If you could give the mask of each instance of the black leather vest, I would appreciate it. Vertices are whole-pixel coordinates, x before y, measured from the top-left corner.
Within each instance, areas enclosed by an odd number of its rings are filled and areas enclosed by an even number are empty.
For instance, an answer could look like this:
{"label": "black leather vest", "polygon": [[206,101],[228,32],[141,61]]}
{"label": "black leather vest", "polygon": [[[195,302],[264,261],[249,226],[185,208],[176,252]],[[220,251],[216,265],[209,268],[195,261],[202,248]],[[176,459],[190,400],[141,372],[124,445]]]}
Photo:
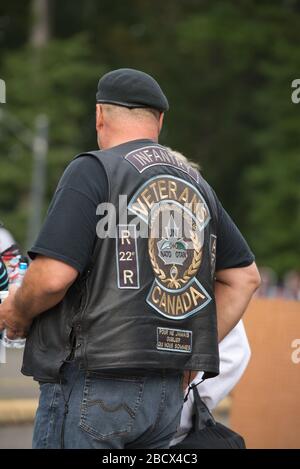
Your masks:
{"label": "black leather vest", "polygon": [[71,287],[63,301],[51,310],[44,313],[35,320],[26,345],[22,372],[43,380],[56,380],[63,361],[70,354],[72,343],[76,345],[74,353],[82,368],[107,370],[148,369],[203,370],[208,377],[217,375],[219,371],[216,313],[214,294],[214,274],[216,247],[217,213],[213,192],[198,172],[164,147],[149,141],[134,141],[108,150],[88,153],[99,160],[106,172],[109,186],[109,206],[98,206],[98,214],[103,216],[97,226],[97,235],[91,264],[84,275]]}

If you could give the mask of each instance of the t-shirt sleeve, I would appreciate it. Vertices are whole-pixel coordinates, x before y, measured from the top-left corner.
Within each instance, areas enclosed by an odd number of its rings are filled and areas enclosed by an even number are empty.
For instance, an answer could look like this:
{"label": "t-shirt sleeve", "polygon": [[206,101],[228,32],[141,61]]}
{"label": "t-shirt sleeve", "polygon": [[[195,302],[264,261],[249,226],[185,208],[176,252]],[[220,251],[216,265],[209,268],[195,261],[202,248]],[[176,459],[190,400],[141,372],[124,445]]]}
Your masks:
{"label": "t-shirt sleeve", "polygon": [[0,291],[3,291],[8,290],[8,285],[9,281],[8,280],[8,276],[6,268],[4,263],[2,260],[2,258],[0,258]]}
{"label": "t-shirt sleeve", "polygon": [[236,225],[221,204],[218,199],[216,199],[218,208],[218,219],[217,240],[216,263],[216,271],[229,268],[247,267],[254,262],[255,258],[248,244]]}
{"label": "t-shirt sleeve", "polygon": [[62,261],[73,267],[81,274],[90,261],[96,238],[96,226],[99,220],[96,211],[98,204],[107,201],[108,191],[108,185],[106,173],[100,162],[96,158],[87,155],[72,161],[62,176],[49,208],[45,221],[34,245],[27,254],[33,259],[38,254]]}

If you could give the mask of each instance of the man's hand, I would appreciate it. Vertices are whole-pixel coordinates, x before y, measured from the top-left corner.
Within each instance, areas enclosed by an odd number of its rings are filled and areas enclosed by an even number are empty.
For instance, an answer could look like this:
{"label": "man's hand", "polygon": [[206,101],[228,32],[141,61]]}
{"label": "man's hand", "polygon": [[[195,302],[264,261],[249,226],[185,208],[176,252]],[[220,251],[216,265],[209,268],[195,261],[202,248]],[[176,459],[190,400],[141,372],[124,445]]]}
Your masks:
{"label": "man's hand", "polygon": [[8,339],[24,338],[27,334],[30,327],[32,321],[21,314],[17,309],[15,305],[15,296],[16,290],[11,290],[10,293],[3,303],[0,306],[0,331],[6,329]]}

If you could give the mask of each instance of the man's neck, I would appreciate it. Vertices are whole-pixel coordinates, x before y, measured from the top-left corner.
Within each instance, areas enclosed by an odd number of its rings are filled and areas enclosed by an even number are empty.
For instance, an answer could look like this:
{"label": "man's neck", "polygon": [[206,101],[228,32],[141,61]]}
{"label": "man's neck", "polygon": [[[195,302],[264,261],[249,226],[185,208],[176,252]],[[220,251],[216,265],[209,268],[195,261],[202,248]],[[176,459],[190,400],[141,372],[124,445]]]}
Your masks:
{"label": "man's neck", "polygon": [[105,142],[102,146],[101,150],[106,150],[113,147],[126,143],[130,141],[139,140],[151,140],[155,142],[158,142],[158,136],[153,133],[132,133],[130,134],[122,135],[118,135],[113,137]]}

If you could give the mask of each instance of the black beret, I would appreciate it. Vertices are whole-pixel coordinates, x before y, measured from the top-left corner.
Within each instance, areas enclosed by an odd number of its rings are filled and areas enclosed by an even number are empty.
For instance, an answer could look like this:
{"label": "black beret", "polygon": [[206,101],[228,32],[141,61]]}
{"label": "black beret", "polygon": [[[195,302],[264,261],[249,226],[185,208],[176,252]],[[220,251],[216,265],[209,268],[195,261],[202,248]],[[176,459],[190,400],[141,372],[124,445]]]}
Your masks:
{"label": "black beret", "polygon": [[133,69],[125,68],[121,69],[115,70],[104,75],[99,81],[96,96],[97,103],[105,103],[119,105],[131,108],[151,108],[156,109],[162,112],[167,111],[169,108],[168,100],[161,89],[159,85],[154,78],[144,72]]}

